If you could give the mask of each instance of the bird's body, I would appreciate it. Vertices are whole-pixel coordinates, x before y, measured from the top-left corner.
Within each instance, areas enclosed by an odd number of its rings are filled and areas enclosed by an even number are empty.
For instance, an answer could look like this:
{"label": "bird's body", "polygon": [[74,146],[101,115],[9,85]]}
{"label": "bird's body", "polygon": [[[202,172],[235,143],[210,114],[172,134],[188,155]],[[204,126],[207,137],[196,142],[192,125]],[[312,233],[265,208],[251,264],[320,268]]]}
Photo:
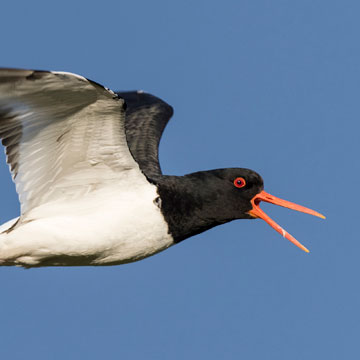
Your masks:
{"label": "bird's body", "polygon": [[160,210],[155,201],[157,195],[155,186],[147,183],[142,179],[135,186],[133,191],[120,191],[115,185],[86,194],[80,200],[64,201],[45,204],[29,212],[22,222],[21,226],[15,227],[12,231],[0,233],[0,253],[5,261],[4,265],[18,264],[26,267],[35,266],[64,265],[111,265],[125,263],[139,260],[165,249],[174,243]]}
{"label": "bird's body", "polygon": [[236,219],[261,217],[290,240],[301,246],[290,235],[264,215],[257,205],[262,200],[320,216],[316,212],[273,197],[263,191],[263,182],[260,176],[251,170],[234,168],[195,173],[184,176],[166,176],[161,173],[158,157],[158,146],[163,131],[172,114],[172,108],[161,100],[151,95],[138,92],[116,93],[80,76],[67,73],[10,69],[0,69],[0,137],[6,149],[7,158],[21,203],[21,216],[0,226],[0,265],[17,265],[27,267],[67,265],[115,265],[139,260],[159,252],[180,241],[210,228]]}

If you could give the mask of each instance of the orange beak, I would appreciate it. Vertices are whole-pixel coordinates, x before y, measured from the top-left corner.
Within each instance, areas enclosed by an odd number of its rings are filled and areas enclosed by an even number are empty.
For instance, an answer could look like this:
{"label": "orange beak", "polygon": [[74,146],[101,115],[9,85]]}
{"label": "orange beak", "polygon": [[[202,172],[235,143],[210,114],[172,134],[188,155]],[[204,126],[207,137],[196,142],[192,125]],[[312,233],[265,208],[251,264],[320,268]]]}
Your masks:
{"label": "orange beak", "polygon": [[271,195],[264,191],[261,191],[259,194],[255,195],[251,201],[253,209],[248,212],[252,217],[256,218],[260,218],[267,222],[268,224],[284,237],[300,248],[306,252],[310,251],[305,247],[292,236],[288,233],[280,226],[261,210],[259,206],[260,202],[263,201],[284,207],[305,213],[319,217],[325,220],[325,216],[313,210],[307,208],[285,200],[276,197]]}

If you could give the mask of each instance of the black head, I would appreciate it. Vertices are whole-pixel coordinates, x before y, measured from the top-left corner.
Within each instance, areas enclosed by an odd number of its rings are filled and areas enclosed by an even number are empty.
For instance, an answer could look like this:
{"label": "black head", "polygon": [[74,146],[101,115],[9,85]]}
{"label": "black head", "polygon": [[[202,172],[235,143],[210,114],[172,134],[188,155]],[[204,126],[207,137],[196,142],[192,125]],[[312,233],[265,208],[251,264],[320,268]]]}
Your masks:
{"label": "black head", "polygon": [[237,219],[247,219],[260,218],[264,220],[278,232],[302,249],[308,252],[306,248],[276,223],[260,209],[259,204],[264,201],[324,218],[322,215],[312,210],[276,197],[266,193],[263,189],[263,181],[260,175],[250,169],[236,168],[227,168],[193,173],[183,176],[163,176],[157,183],[158,190],[161,200],[161,210],[169,226],[169,231],[177,242],[221,224]]}
{"label": "black head", "polygon": [[198,205],[202,203],[206,216],[219,221],[222,223],[237,219],[249,219],[254,218],[247,213],[252,209],[251,201],[254,196],[262,191],[264,186],[261,176],[252,170],[240,168],[228,168],[226,169],[219,169],[188,174],[184,178],[191,181],[193,187],[192,192],[197,193]]}
{"label": "black head", "polygon": [[227,168],[193,173],[183,176],[164,176],[162,180],[158,183],[158,190],[162,203],[161,208],[164,216],[168,222],[170,231],[177,242],[215,226],[237,219],[252,219],[253,217],[248,213],[252,208],[251,200],[259,193],[263,190],[263,181],[260,175],[253,171],[248,169],[236,168]]}

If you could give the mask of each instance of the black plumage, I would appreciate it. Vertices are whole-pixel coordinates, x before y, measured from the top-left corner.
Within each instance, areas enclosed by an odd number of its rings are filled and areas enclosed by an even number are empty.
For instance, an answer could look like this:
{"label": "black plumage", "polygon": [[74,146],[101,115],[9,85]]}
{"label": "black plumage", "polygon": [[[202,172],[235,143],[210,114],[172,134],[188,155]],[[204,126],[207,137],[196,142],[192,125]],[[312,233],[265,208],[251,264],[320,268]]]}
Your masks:
{"label": "black plumage", "polygon": [[[179,242],[187,238],[207,230],[215,226],[229,222],[236,219],[254,219],[248,213],[252,208],[251,199],[263,189],[263,180],[257,173],[249,169],[233,168],[226,168],[192,173],[184,176],[163,176],[157,184],[159,194],[162,200],[162,212],[169,226],[169,230],[174,238],[175,242]],[[247,186],[240,188],[234,187],[234,179],[240,177],[246,179]]]}
{"label": "black plumage", "polygon": [[129,92],[117,92],[118,96],[124,99],[127,106],[126,109],[125,128],[128,145],[131,153],[142,171],[149,179],[154,180],[159,179],[162,173],[159,162],[158,150],[160,139],[165,128],[173,113],[173,108],[162,100],[150,94],[137,91]]}

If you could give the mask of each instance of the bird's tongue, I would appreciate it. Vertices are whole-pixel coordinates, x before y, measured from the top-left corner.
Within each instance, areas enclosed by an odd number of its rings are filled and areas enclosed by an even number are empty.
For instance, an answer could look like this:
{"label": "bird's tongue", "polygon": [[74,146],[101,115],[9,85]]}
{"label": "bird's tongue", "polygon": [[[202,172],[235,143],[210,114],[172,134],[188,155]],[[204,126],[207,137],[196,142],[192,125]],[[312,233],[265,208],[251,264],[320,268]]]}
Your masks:
{"label": "bird's tongue", "polygon": [[300,248],[306,252],[310,251],[305,247],[292,236],[288,233],[280,226],[260,209],[259,205],[261,201],[263,201],[284,207],[305,213],[319,217],[325,219],[323,215],[315,211],[288,201],[281,199],[269,194],[263,190],[259,194],[255,195],[251,202],[253,206],[252,210],[249,211],[249,214],[254,217],[263,219],[265,221],[279,233],[284,237]]}

